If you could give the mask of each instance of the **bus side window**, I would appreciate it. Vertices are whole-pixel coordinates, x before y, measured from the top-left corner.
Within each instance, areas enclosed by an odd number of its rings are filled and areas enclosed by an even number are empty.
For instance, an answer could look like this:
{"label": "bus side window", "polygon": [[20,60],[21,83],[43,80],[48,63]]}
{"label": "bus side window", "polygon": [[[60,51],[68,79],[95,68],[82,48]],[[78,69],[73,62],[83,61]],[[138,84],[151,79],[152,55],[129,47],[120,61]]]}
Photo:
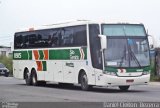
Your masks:
{"label": "bus side window", "polygon": [[27,48],[28,44],[29,44],[28,35],[27,35],[24,33],[18,33],[20,34],[16,34],[15,37],[15,42],[14,43],[15,49],[18,49]]}
{"label": "bus side window", "polygon": [[83,26],[78,26],[74,28],[73,42],[73,45],[76,46],[87,46],[87,37],[86,26],[82,25]]}
{"label": "bus side window", "polygon": [[29,46],[30,48],[35,47],[36,47],[36,43],[35,43],[37,39],[35,38],[37,37],[36,34],[30,34],[29,37]]}
{"label": "bus side window", "polygon": [[48,41],[49,47],[54,47],[58,46],[58,30],[54,29],[52,29],[49,33]]}
{"label": "bus side window", "polygon": [[61,45],[64,46],[72,46],[73,44],[73,28],[71,27],[65,27],[67,28],[63,28],[61,31]]}
{"label": "bus side window", "polygon": [[22,35],[20,35],[16,34],[15,37],[15,41],[14,43],[15,45],[14,44],[15,48],[21,48],[22,44]]}
{"label": "bus side window", "polygon": [[24,35],[23,38],[23,43],[22,48],[27,48],[29,44],[29,35]]}

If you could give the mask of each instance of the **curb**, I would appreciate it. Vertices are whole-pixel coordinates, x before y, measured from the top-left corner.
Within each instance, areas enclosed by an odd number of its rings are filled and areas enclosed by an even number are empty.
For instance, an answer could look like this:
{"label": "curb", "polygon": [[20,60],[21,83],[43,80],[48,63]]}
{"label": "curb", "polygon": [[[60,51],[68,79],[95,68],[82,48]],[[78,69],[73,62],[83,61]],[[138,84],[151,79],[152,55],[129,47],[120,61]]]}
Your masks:
{"label": "curb", "polygon": [[159,85],[160,87],[160,82],[149,82],[149,85]]}

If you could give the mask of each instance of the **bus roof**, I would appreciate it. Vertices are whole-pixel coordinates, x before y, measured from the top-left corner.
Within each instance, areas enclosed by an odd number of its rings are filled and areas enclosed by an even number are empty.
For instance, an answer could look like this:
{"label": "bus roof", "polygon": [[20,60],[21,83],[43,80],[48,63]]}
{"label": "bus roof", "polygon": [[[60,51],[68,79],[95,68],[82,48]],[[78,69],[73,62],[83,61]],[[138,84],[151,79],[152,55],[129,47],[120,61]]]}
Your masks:
{"label": "bus roof", "polygon": [[97,21],[83,20],[77,20],[73,21],[69,21],[63,22],[52,24],[45,25],[39,26],[33,27],[35,26],[26,28],[20,29],[16,32],[24,32],[38,30],[48,29],[55,28],[67,27],[72,26],[82,25],[89,24],[143,24],[141,23],[134,23],[120,22],[112,22],[114,21],[110,22],[102,21]]}

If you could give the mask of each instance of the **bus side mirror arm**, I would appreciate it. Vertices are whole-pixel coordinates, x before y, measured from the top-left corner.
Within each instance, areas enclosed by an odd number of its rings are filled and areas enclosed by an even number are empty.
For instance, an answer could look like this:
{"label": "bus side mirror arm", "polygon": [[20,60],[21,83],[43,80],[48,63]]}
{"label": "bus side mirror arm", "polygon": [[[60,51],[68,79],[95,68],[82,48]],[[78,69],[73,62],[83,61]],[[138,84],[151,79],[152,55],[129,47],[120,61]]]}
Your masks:
{"label": "bus side mirror arm", "polygon": [[102,52],[104,49],[107,49],[107,36],[105,35],[98,35],[99,39],[100,37],[101,47]]}

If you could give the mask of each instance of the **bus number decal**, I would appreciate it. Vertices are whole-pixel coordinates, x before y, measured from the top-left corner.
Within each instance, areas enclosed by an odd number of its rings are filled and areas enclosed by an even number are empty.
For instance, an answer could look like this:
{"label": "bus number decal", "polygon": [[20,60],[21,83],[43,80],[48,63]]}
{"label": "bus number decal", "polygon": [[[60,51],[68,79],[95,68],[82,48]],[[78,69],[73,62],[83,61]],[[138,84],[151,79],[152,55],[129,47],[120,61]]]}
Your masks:
{"label": "bus number decal", "polygon": [[14,58],[21,58],[21,53],[14,53]]}

